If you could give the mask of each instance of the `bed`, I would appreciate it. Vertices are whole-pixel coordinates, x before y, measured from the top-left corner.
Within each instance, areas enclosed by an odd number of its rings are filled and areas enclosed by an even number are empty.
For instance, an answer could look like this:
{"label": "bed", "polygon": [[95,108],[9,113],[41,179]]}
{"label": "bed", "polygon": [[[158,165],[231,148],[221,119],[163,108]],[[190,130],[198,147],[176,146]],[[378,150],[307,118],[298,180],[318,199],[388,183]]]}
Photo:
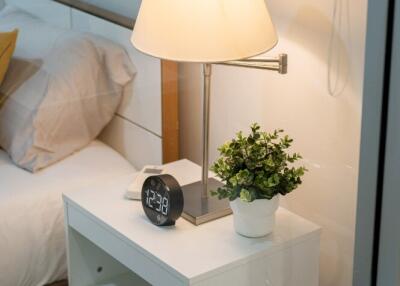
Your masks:
{"label": "bed", "polygon": [[0,285],[40,285],[67,278],[67,272],[61,193],[66,190],[73,190],[77,191],[91,183],[111,180],[117,177],[134,173],[135,169],[123,157],[110,147],[99,141],[94,141],[89,146],[60,162],[36,174],[29,173],[14,165],[5,151],[0,151],[0,172],[1,180],[0,203],[0,250],[1,254],[0,265],[1,272],[0,279]]}
{"label": "bed", "polygon": [[60,161],[36,173],[31,173],[16,166],[11,160],[9,154],[0,149],[0,245],[0,286],[41,286],[67,278],[66,257],[61,193],[66,190],[77,191],[94,182],[105,182],[117,177],[133,173],[147,164],[156,165],[176,160],[179,154],[178,134],[179,135],[178,105],[177,64],[159,60],[141,54],[133,48],[129,42],[133,21],[123,21],[119,23],[113,15],[86,5],[74,5],[80,1],[20,0],[7,0],[7,4],[15,6],[36,16],[57,27],[96,34],[113,41],[124,47],[137,70],[131,89],[125,91],[120,105],[113,118],[96,140],[80,150]]}

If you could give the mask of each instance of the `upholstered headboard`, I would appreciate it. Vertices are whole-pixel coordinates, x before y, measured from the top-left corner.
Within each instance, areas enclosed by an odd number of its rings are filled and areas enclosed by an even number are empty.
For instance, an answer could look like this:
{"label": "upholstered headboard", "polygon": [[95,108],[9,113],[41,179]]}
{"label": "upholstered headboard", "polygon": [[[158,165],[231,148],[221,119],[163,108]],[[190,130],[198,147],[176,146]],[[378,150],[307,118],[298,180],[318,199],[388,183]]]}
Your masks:
{"label": "upholstered headboard", "polygon": [[128,53],[137,70],[131,90],[127,91],[120,107],[114,119],[100,136],[100,139],[118,151],[136,167],[140,168],[146,164],[160,164],[178,159],[179,152],[178,139],[179,133],[177,79],[177,63],[163,61],[144,55],[135,49],[130,42],[130,35],[135,19],[130,19],[78,1],[70,0],[53,1],[49,0],[6,0],[7,4],[15,5],[35,15],[52,24],[65,28],[98,34],[122,45]]}

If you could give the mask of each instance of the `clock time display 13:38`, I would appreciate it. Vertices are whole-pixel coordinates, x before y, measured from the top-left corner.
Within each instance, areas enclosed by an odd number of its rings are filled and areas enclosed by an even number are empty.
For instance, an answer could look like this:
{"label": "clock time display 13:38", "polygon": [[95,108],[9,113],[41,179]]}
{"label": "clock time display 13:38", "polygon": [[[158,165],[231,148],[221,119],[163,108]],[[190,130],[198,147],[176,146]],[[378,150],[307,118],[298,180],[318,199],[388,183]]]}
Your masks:
{"label": "clock time display 13:38", "polygon": [[148,177],[145,181],[142,190],[142,205],[145,213],[152,223],[159,226],[174,225],[176,220],[180,217],[183,210],[183,203],[184,203],[182,190],[178,182],[170,175],[165,174]]}

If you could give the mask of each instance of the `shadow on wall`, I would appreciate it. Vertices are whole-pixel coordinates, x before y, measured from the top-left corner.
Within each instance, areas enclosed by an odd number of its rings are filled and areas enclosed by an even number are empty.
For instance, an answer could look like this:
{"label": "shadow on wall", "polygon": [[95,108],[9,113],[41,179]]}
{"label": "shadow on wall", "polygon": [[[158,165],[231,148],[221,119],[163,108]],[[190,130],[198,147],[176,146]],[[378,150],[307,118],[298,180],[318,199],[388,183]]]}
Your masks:
{"label": "shadow on wall", "polygon": [[[287,34],[288,38],[302,46],[322,62],[327,62],[327,88],[330,95],[335,96],[341,95],[348,83],[350,71],[348,51],[352,47],[347,47],[346,42],[349,46],[351,42],[351,32],[348,0],[335,0],[334,3],[332,18],[330,19],[319,10],[312,6],[308,5],[304,5],[298,10],[297,14],[288,29]],[[321,49],[321,35],[326,35],[325,39],[326,49]],[[343,12],[343,5],[346,6]]]}

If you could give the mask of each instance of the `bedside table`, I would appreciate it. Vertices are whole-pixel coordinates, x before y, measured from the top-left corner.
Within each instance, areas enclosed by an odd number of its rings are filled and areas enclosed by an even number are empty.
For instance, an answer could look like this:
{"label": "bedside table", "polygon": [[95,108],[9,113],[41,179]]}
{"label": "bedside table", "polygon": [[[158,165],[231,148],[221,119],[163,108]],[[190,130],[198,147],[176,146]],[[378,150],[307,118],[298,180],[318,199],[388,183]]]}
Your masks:
{"label": "bedside table", "polygon": [[[208,286],[214,285],[245,286],[318,286],[320,227],[282,208],[277,211],[277,220],[274,232],[265,238],[253,239],[242,237],[234,232],[232,215],[199,226],[195,226],[181,218],[174,227],[157,227],[150,223],[143,211],[141,202],[123,199],[126,189],[133,176],[114,178],[105,184],[93,185],[82,191],[63,193],[67,238],[69,286],[103,285],[112,286],[139,285],[174,286],[185,285]],[[201,170],[199,166],[187,160],[181,160],[164,166],[182,185],[194,182],[200,178]]]}

